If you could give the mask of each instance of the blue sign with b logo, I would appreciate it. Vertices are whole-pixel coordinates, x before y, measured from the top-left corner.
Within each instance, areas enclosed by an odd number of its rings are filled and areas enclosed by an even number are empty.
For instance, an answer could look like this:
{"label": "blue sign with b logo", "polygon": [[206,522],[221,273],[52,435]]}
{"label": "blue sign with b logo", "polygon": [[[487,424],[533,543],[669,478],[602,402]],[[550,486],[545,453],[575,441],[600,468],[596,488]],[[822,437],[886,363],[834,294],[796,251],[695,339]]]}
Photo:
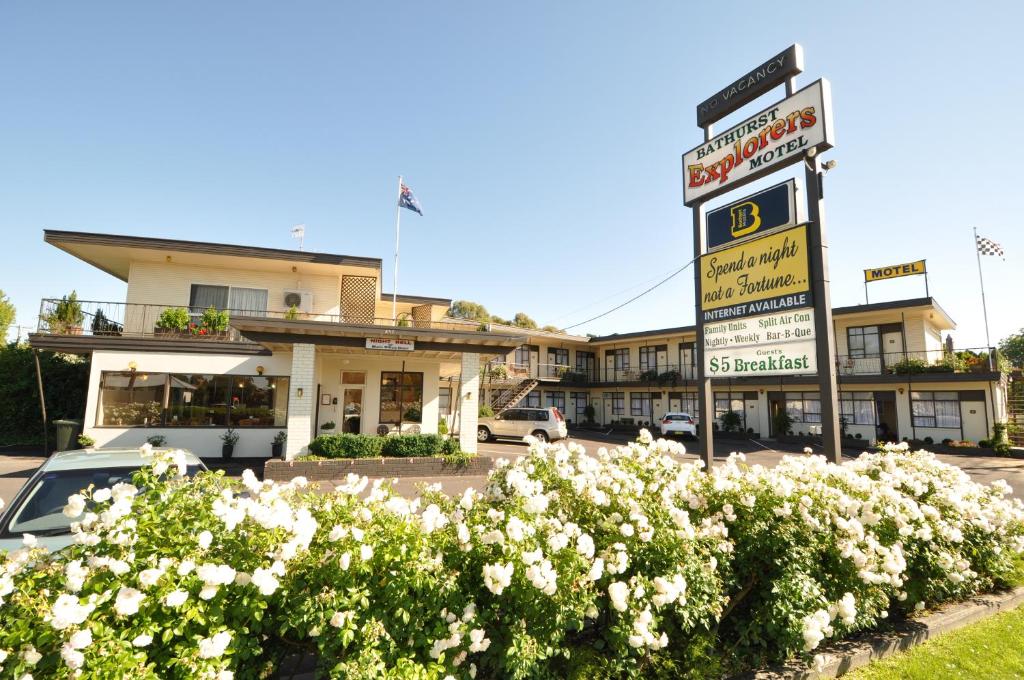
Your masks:
{"label": "blue sign with b logo", "polygon": [[737,201],[708,212],[706,216],[706,245],[709,250],[760,235],[776,229],[792,226],[798,223],[795,208],[795,180],[788,181],[774,186]]}

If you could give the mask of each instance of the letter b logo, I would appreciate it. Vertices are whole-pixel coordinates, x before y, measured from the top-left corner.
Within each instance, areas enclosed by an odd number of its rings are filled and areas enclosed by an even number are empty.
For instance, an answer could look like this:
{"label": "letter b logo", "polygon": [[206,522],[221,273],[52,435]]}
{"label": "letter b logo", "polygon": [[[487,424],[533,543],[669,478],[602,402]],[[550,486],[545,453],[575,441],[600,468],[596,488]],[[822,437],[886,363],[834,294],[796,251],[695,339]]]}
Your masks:
{"label": "letter b logo", "polygon": [[730,212],[732,219],[731,230],[731,234],[734,238],[738,238],[754,232],[760,227],[761,222],[759,206],[750,200],[739,204],[731,208]]}

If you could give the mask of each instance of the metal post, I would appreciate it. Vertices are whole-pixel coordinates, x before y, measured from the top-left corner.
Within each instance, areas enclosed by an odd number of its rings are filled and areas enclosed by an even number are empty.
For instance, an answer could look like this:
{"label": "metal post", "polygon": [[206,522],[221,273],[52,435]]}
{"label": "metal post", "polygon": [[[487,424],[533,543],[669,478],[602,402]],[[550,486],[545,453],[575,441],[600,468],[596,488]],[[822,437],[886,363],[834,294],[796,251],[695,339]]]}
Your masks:
{"label": "metal post", "polygon": [[[702,310],[702,282],[699,274],[701,257],[707,248],[704,227],[706,211],[703,200],[692,206],[693,226],[693,245],[694,261],[698,274],[695,278],[695,318],[696,331],[695,354],[699,426],[698,439],[701,458],[710,472],[714,458],[714,400],[710,377],[705,377],[703,335],[704,322]],[[709,124],[704,129],[704,141],[709,141],[713,135],[713,125]]]}
{"label": "metal post", "polygon": [[821,184],[820,158],[816,155],[805,159],[805,181],[807,188],[809,226],[808,233],[812,293],[814,304],[814,316],[816,331],[816,355],[821,409],[823,446],[826,457],[833,462],[840,463],[842,455],[838,397],[835,340],[829,285],[829,278],[823,192]]}
{"label": "metal post", "polygon": [[399,257],[399,240],[400,228],[401,202],[402,176],[398,176],[398,194],[396,200],[396,238],[393,279],[392,312],[392,321],[397,323],[397,299],[398,279]]}
{"label": "metal post", "polygon": [[39,350],[36,348],[33,352],[35,363],[40,403],[43,425],[43,439],[44,447],[43,451],[45,456],[49,454],[48,443],[48,420],[45,402],[45,397],[43,389],[43,384],[41,376],[41,368],[39,358]]}

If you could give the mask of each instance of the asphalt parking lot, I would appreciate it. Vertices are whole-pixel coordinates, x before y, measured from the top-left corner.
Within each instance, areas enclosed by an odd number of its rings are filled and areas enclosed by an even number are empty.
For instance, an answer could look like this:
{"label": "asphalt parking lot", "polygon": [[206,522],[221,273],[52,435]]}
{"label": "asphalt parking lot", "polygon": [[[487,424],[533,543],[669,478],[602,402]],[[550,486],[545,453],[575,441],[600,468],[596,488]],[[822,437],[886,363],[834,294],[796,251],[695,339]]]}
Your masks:
{"label": "asphalt parking lot", "polygon": [[[1018,459],[993,456],[974,456],[937,454],[944,462],[958,466],[979,482],[988,483],[1004,478],[1014,490],[1014,496],[1024,499],[1024,459]],[[773,466],[786,454],[804,455],[800,446],[784,447],[770,441],[724,441],[719,439],[716,444],[716,460],[723,460],[733,451],[741,451],[746,455],[748,463]],[[0,454],[0,497],[6,505],[45,458],[39,456]],[[457,494],[470,487],[481,488],[487,480],[482,476],[446,476],[432,477],[402,478],[395,483],[395,489],[402,494],[414,494],[422,484],[439,484],[446,493]],[[608,447],[626,443],[630,438],[622,433],[571,432],[570,439],[582,445],[589,451],[594,451],[603,446]],[[527,444],[517,441],[493,441],[479,445],[479,455],[513,459],[526,453]],[[213,468],[223,467],[229,476],[238,476],[245,467],[243,460],[234,460],[228,465],[222,465],[216,460],[210,460],[206,463]],[[689,450],[684,459],[697,459],[695,441],[682,441]],[[844,452],[844,458],[852,459],[860,452],[852,451]],[[253,466],[259,474],[263,462],[253,460]]]}

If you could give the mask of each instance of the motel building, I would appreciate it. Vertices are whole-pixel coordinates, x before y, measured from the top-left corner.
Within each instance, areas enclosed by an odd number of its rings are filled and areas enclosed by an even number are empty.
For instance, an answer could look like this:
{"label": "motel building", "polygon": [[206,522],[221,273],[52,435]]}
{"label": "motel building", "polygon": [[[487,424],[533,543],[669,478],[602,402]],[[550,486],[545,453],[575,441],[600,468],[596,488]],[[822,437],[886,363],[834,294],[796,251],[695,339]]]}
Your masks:
{"label": "motel building", "polygon": [[[571,424],[615,425],[652,423],[669,410],[697,413],[694,326],[588,337],[448,318],[450,299],[400,295],[393,319],[391,294],[381,290],[381,259],[155,238],[47,230],[43,240],[125,282],[125,301],[95,301],[79,290],[78,314],[68,312],[69,304],[56,297],[42,300],[38,330],[29,339],[35,348],[90,356],[91,369],[83,431],[101,446],[138,446],[154,434],[202,456],[219,456],[222,436],[230,426],[239,436],[236,457],[268,457],[275,435],[286,431],[285,457],[299,456],[317,433],[437,432],[441,421],[459,436],[463,450],[475,452],[479,406],[490,405],[496,413],[517,407],[557,407]],[[884,439],[980,440],[990,438],[993,423],[1006,421],[1007,376],[982,363],[956,357],[963,348],[952,347],[953,319],[932,297],[834,308],[840,405],[847,435],[869,441]],[[736,411],[745,430],[760,438],[774,437],[773,414],[786,410],[794,434],[819,432],[821,408],[814,375],[714,380],[715,415]],[[210,308],[227,314],[210,316]]]}

